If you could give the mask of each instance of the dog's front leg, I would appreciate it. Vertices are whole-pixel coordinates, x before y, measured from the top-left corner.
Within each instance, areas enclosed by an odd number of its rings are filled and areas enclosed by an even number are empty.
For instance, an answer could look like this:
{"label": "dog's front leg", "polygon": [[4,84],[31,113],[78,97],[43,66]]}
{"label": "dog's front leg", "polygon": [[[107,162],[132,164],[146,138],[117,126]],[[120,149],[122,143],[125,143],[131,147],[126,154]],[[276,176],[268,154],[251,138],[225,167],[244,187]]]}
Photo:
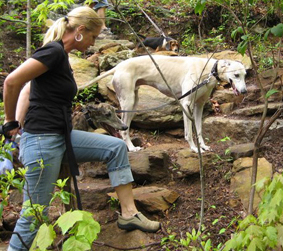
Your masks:
{"label": "dog's front leg", "polygon": [[[197,153],[198,151],[198,149],[195,144],[193,139],[192,122],[183,111],[184,130],[184,135],[185,139],[189,144],[192,151]],[[184,100],[182,103],[183,107],[190,116],[192,116],[191,111],[192,113],[192,109],[189,109],[189,102]]]}
{"label": "dog's front leg", "polygon": [[205,144],[204,141],[202,134],[202,119],[204,104],[204,102],[200,102],[195,104],[194,113],[194,117],[197,133],[197,135],[199,142],[201,148],[206,151],[210,150],[210,147]]}

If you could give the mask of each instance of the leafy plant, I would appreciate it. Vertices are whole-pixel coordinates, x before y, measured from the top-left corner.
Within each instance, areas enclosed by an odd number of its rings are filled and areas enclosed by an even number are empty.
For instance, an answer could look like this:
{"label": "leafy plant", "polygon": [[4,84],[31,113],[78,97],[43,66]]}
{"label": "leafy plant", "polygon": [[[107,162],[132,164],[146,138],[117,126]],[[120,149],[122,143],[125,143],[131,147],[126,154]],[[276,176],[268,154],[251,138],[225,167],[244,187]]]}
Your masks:
{"label": "leafy plant", "polygon": [[[54,224],[50,224],[48,219],[44,212],[46,206],[38,204],[34,204],[31,200],[28,200],[23,203],[23,207],[25,210],[22,217],[28,217],[31,221],[30,230],[33,231],[38,228],[37,233],[30,249],[31,250],[44,251],[53,244],[57,238],[57,234],[60,234],[64,236],[63,251],[74,250],[90,250],[93,242],[97,237],[100,230],[100,224],[94,220],[92,214],[88,212],[79,210],[69,211],[61,215]],[[0,204],[0,216],[2,218],[3,208],[8,205],[8,193],[11,187],[17,188],[21,193],[25,182],[25,174],[29,167],[25,168],[19,168],[16,172],[13,168],[10,172],[6,170],[6,174],[0,175],[0,184],[2,200]],[[55,184],[59,189],[59,191],[54,193],[52,198],[50,204],[58,197],[64,204],[68,204],[70,201],[70,197],[73,195],[63,190],[68,179],[60,180],[59,178]],[[39,160],[39,168],[45,168],[43,162]]]}
{"label": "leafy plant", "polygon": [[232,239],[228,241],[225,245],[224,251],[235,250],[266,250],[264,251],[273,250],[277,247],[283,247],[283,199],[282,195],[283,193],[283,175],[276,174],[272,180],[267,178],[263,179],[255,184],[257,191],[264,191],[264,192],[258,211],[258,216],[248,215],[239,225],[238,232],[234,234]]}
{"label": "leafy plant", "polygon": [[88,103],[92,101],[94,101],[97,96],[98,90],[98,85],[96,84],[88,88],[86,88],[79,92],[78,93],[74,99],[74,102],[77,103],[83,104]]}
{"label": "leafy plant", "polygon": [[111,197],[108,201],[108,202],[110,205],[111,210],[117,210],[117,208],[118,208],[120,204],[119,200],[114,197]]}

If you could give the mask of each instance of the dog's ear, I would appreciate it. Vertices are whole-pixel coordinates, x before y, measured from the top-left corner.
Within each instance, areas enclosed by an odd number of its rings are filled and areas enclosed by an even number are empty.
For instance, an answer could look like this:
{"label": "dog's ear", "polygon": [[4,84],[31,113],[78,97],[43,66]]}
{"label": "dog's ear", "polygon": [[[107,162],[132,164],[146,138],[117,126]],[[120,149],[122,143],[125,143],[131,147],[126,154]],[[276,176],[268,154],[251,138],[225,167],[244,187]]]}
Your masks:
{"label": "dog's ear", "polygon": [[165,49],[168,51],[172,50],[171,49],[171,41],[168,41],[166,44]]}

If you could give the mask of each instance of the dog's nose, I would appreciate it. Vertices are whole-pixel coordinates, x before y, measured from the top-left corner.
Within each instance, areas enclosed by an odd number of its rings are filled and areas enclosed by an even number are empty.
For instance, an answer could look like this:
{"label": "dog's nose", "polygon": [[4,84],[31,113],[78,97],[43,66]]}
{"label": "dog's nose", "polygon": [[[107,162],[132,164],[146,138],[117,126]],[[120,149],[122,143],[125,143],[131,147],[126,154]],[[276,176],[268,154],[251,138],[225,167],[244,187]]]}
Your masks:
{"label": "dog's nose", "polygon": [[124,125],[126,126],[122,126],[122,130],[127,130],[128,128],[128,126]]}
{"label": "dog's nose", "polygon": [[245,89],[243,90],[241,90],[241,94],[246,94],[247,92],[247,90]]}

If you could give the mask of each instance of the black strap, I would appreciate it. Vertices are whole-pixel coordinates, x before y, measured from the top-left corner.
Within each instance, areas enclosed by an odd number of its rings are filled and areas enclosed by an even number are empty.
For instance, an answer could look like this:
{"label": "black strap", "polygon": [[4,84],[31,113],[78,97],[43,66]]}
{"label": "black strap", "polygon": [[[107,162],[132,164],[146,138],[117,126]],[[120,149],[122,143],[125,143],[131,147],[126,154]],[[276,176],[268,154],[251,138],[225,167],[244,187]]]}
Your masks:
{"label": "black strap", "polygon": [[84,108],[82,108],[81,111],[82,111],[84,115],[86,120],[91,128],[95,130],[98,128],[94,125],[92,118],[91,118],[88,110]]}
{"label": "black strap", "polygon": [[68,162],[71,174],[73,178],[74,187],[77,199],[77,205],[79,210],[82,210],[82,205],[78,187],[77,184],[76,174],[77,175],[79,175],[79,171],[78,164],[77,164],[73,149],[71,142],[71,139],[70,134],[71,130],[69,126],[68,118],[67,113],[67,107],[65,106],[62,107],[63,111],[65,123],[66,124],[65,129],[65,136],[66,148],[68,160]]}
{"label": "black strap", "polygon": [[211,71],[211,73],[220,83],[221,81],[221,79],[219,78],[217,66],[218,66],[218,60],[217,60],[214,65]]}
{"label": "black strap", "polygon": [[5,125],[0,126],[0,134],[4,135],[6,139],[7,137],[9,140],[12,136],[7,134],[7,132],[8,132],[16,128],[20,128],[20,125],[18,121],[11,121],[4,124]]}

